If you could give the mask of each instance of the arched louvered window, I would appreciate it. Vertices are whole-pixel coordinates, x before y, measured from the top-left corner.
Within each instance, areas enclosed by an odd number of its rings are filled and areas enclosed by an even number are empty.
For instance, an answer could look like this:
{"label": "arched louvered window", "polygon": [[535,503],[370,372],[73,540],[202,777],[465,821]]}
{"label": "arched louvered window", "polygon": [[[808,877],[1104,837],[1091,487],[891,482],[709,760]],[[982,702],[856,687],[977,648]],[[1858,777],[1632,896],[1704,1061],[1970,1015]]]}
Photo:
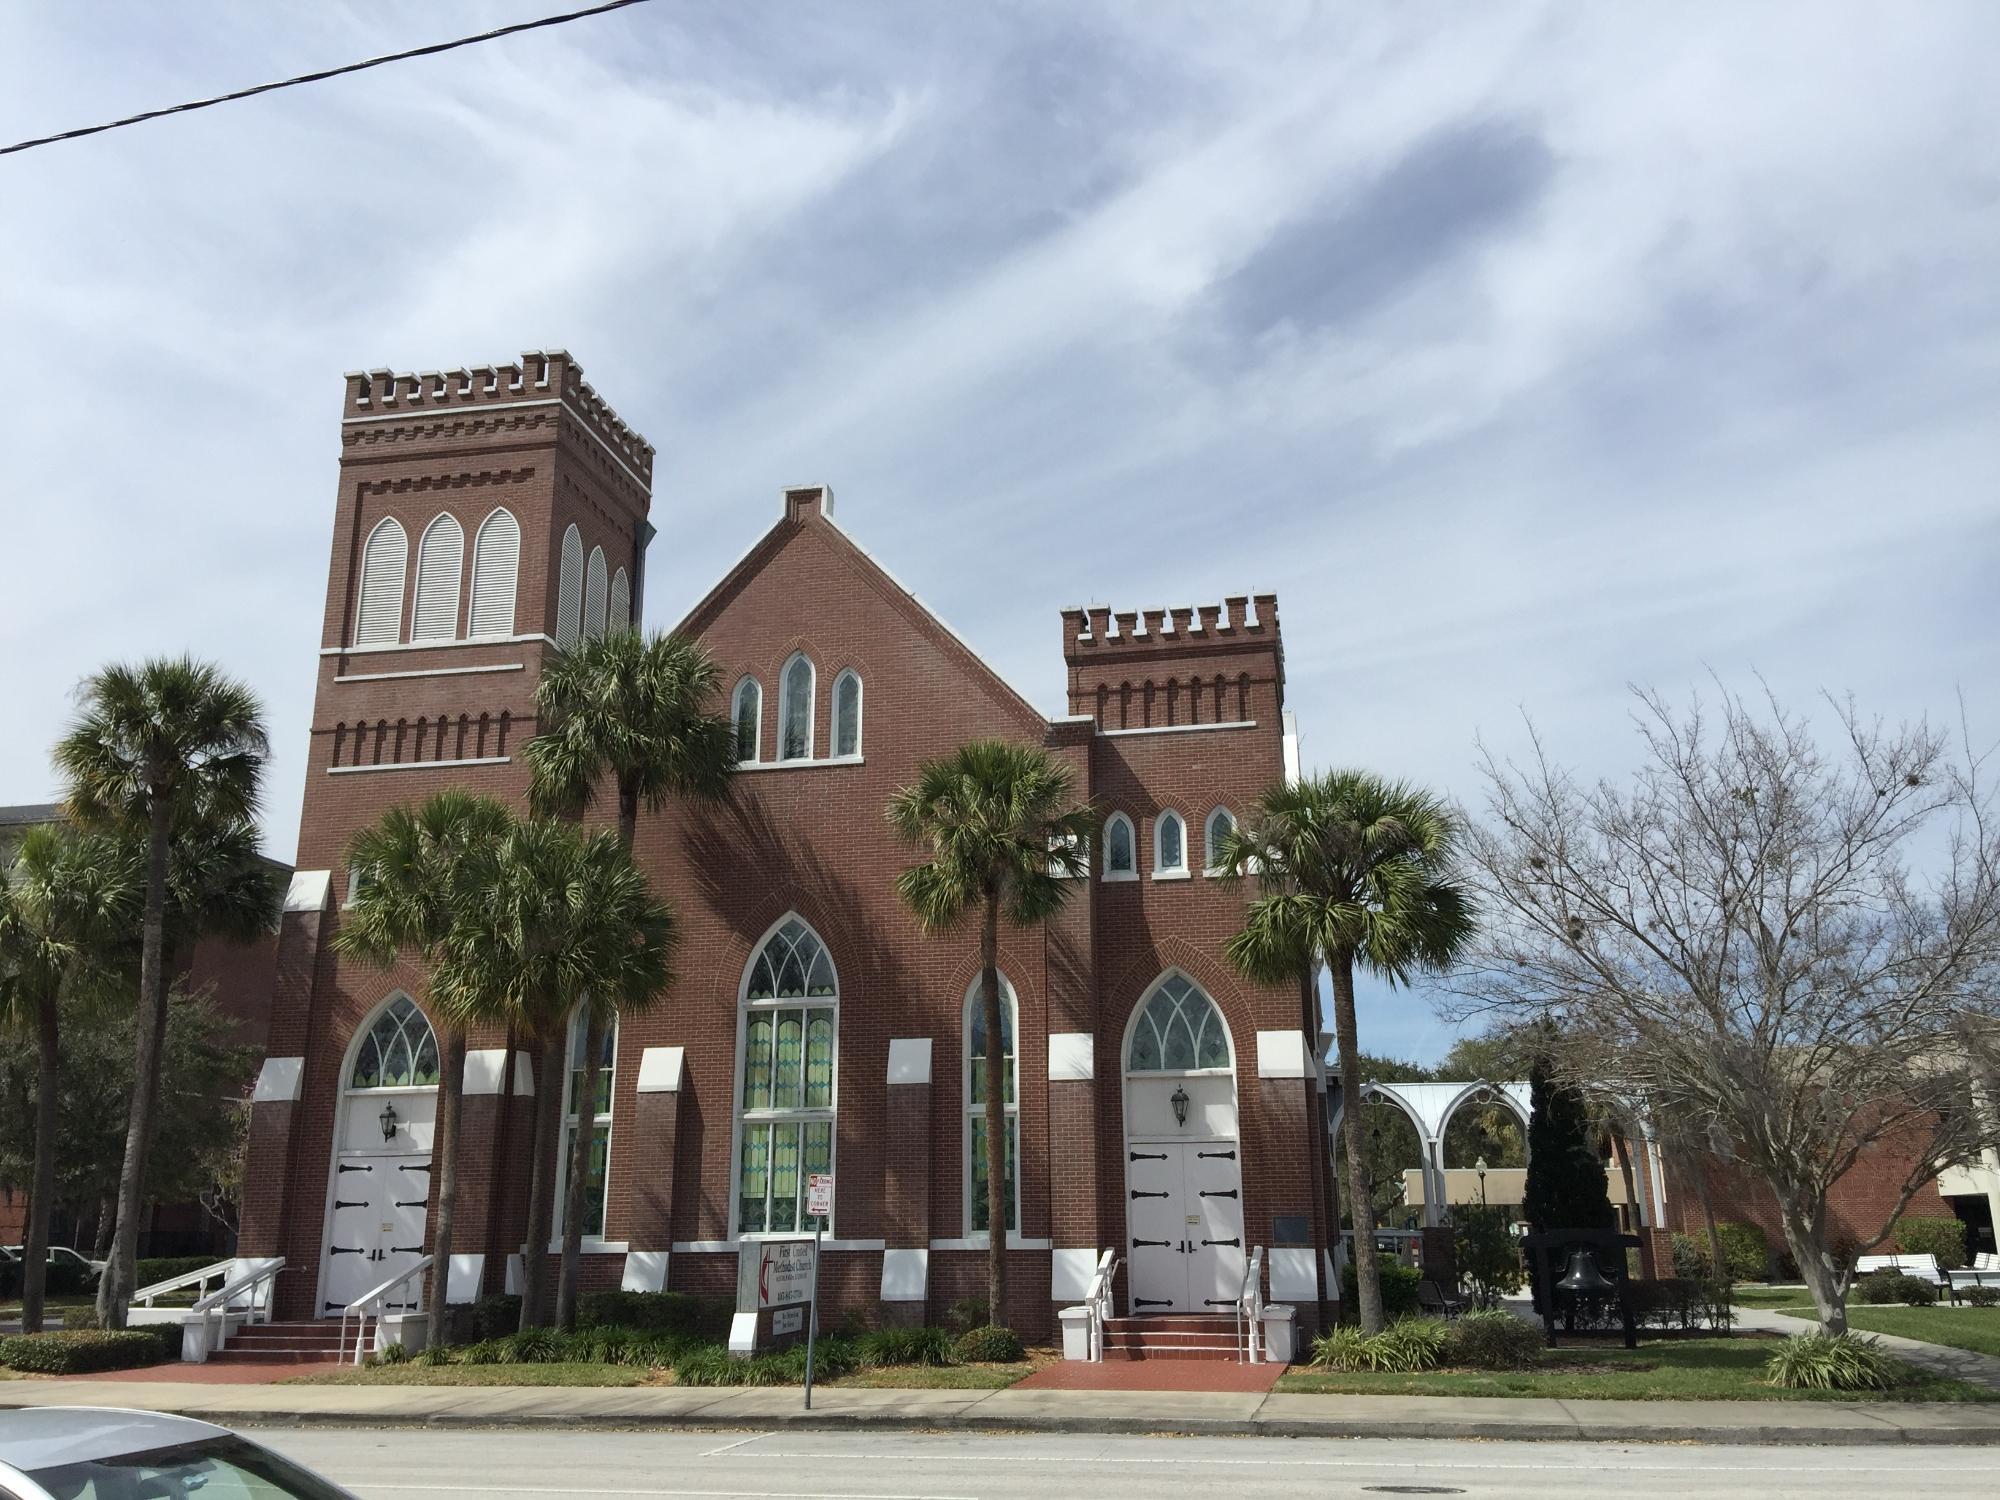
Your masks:
{"label": "arched louvered window", "polygon": [[607,617],[608,597],[607,563],[601,547],[592,549],[587,567],[584,594],[583,624],[585,636],[600,637],[605,633]]}
{"label": "arched louvered window", "polygon": [[1102,835],[1104,851],[1103,878],[1108,881],[1137,879],[1134,830],[1130,818],[1122,812],[1113,813],[1107,820]]}
{"label": "arched louvered window", "polygon": [[482,524],[475,540],[472,593],[468,634],[473,637],[510,636],[515,633],[515,612],[520,536],[517,520],[505,509],[495,509]]}
{"label": "arched louvered window", "polygon": [[1128,1072],[1186,1072],[1230,1068],[1231,1060],[1227,1029],[1215,1002],[1198,986],[1177,971],[1162,978],[1132,1024],[1127,1060]]}
{"label": "arched louvered window", "polygon": [[837,676],[833,692],[833,756],[852,757],[861,755],[862,684],[858,674],[850,669]]}
{"label": "arched louvered window", "polygon": [[566,648],[575,644],[581,633],[584,565],[580,532],[574,524],[565,531],[561,544],[556,633],[556,645]]}
{"label": "arched louvered window", "polygon": [[408,556],[407,536],[402,525],[393,518],[386,518],[370,533],[364,548],[355,637],[357,645],[393,644],[399,641]]}
{"label": "arched louvered window", "polygon": [[455,639],[457,632],[464,549],[463,531],[458,521],[449,514],[439,514],[425,531],[418,549],[417,581],[411,628],[411,641]]}
{"label": "arched louvered window", "polygon": [[740,1234],[795,1233],[814,1227],[805,1202],[808,1176],[833,1171],[838,982],[830,957],[817,935],[796,916],[788,916],[758,951],[745,977],[741,1017],[742,1063],[738,1086],[739,1136],[735,1222]]}
{"label": "arched louvered window", "polygon": [[753,763],[759,758],[761,729],[761,686],[755,678],[746,677],[738,683],[733,696],[732,715],[735,728],[738,760],[743,763]]}
{"label": "arched louvered window", "polygon": [[1154,875],[1155,879],[1187,875],[1186,832],[1184,820],[1174,811],[1162,811],[1154,823],[1155,856]]}
{"label": "arched louvered window", "polygon": [[810,758],[813,748],[813,707],[815,676],[812,661],[801,653],[791,658],[783,670],[781,682],[779,759],[794,760]]}
{"label": "arched louvered window", "polygon": [[615,571],[611,582],[608,619],[608,628],[615,633],[631,629],[630,606],[630,586],[626,570],[621,567]]}

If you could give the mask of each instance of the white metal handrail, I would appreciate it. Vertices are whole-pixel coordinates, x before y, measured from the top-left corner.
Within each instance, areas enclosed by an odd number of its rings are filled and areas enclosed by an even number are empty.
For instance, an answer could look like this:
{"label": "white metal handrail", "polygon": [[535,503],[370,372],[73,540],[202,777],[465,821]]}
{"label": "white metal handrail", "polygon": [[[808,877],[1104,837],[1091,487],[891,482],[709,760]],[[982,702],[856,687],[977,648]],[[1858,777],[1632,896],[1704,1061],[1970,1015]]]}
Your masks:
{"label": "white metal handrail", "polygon": [[1122,1262],[1114,1250],[1105,1250],[1102,1255],[1094,1273],[1085,1301],[1089,1316],[1089,1358],[1091,1362],[1103,1362],[1105,1324],[1115,1313],[1114,1284],[1117,1271]]}
{"label": "white metal handrail", "polygon": [[1236,1341],[1244,1363],[1259,1363],[1263,1305],[1262,1287],[1265,1250],[1260,1246],[1255,1248],[1246,1266],[1244,1277],[1240,1285],[1235,1308],[1237,1322]]}
{"label": "white metal handrail", "polygon": [[192,1286],[198,1287],[197,1298],[206,1294],[208,1281],[226,1282],[230,1274],[240,1263],[237,1259],[226,1259],[196,1270],[143,1287],[132,1294],[131,1304],[151,1307],[157,1297]]}
{"label": "white metal handrail", "polygon": [[385,1281],[348,1304],[343,1308],[337,1357],[344,1360],[347,1356],[347,1330],[350,1317],[356,1319],[356,1335],[352,1362],[358,1366],[362,1362],[366,1341],[368,1317],[371,1311],[376,1315],[379,1330],[383,1303],[390,1293],[416,1279],[414,1311],[423,1311],[424,1288],[420,1278],[433,1267],[434,1257],[426,1254],[408,1269]]}
{"label": "white metal handrail", "polygon": [[247,1322],[269,1322],[276,1275],[285,1267],[284,1257],[265,1257],[240,1262],[246,1269],[242,1275],[198,1299],[191,1309],[192,1320],[199,1324],[202,1351],[218,1351],[227,1338],[229,1315],[241,1309]]}

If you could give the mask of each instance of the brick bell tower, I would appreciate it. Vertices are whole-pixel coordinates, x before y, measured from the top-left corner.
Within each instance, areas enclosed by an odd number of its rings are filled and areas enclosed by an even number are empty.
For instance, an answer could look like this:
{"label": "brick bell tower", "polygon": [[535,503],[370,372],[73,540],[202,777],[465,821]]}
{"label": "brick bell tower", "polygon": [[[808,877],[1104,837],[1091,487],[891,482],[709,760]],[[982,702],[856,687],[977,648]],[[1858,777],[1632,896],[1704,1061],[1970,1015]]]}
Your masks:
{"label": "brick bell tower", "polygon": [[[513,363],[444,372],[353,371],[345,379],[337,497],[295,874],[284,912],[267,1061],[255,1091],[240,1238],[242,1256],[284,1255],[280,1314],[315,1316],[327,1298],[327,1215],[353,1195],[323,1192],[351,1127],[345,1063],[357,1033],[398,988],[422,997],[421,975],[337,959],[329,942],[352,882],[344,852],[353,834],[393,805],[417,803],[445,787],[468,787],[525,808],[528,778],[518,750],[534,732],[534,692],[548,650],[640,615],[654,451],[592,388],[567,352],[529,352]],[[479,1144],[514,1128],[527,1100],[502,1111],[500,1042],[474,1034],[468,1060],[458,1244],[468,1251],[518,1241]],[[452,1300],[490,1280],[480,1256],[454,1257]]]}

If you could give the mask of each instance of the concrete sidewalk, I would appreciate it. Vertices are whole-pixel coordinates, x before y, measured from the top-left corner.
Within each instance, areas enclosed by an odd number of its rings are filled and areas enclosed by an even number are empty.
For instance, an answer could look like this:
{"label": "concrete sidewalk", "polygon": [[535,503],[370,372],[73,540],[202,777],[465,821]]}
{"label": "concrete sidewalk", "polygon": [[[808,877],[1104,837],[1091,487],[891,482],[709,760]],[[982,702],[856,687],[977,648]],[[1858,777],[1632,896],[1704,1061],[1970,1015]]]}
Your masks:
{"label": "concrete sidewalk", "polygon": [[[1926,1372],[2000,1392],[2000,1358],[1981,1353],[1857,1328],[1855,1333],[1879,1341],[1884,1351]],[[1792,1335],[1817,1331],[1818,1325],[1813,1320],[1759,1309],[1740,1307],[1736,1309],[1736,1328]]]}
{"label": "concrete sidewalk", "polygon": [[807,1413],[796,1388],[595,1388],[140,1384],[74,1379],[0,1382],[0,1406],[107,1405],[183,1413],[231,1425],[368,1427],[411,1426],[639,1429],[711,1428],[750,1431],[794,1428],[963,1430],[1090,1433],[1502,1439],[1730,1444],[2000,1444],[2000,1404],[1691,1401],[1660,1402],[1232,1393],[822,1389]]}

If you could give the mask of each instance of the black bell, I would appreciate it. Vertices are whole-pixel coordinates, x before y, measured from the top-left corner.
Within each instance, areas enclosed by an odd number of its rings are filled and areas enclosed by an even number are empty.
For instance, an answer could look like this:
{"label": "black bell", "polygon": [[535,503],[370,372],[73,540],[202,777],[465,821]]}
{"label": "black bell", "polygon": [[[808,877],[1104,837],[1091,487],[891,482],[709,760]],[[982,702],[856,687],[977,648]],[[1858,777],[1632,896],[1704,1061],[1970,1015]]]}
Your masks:
{"label": "black bell", "polygon": [[1571,1254],[1566,1275],[1556,1283],[1560,1289],[1587,1295],[1599,1295],[1615,1291],[1615,1284],[1605,1278],[1594,1256],[1590,1251],[1579,1249]]}

